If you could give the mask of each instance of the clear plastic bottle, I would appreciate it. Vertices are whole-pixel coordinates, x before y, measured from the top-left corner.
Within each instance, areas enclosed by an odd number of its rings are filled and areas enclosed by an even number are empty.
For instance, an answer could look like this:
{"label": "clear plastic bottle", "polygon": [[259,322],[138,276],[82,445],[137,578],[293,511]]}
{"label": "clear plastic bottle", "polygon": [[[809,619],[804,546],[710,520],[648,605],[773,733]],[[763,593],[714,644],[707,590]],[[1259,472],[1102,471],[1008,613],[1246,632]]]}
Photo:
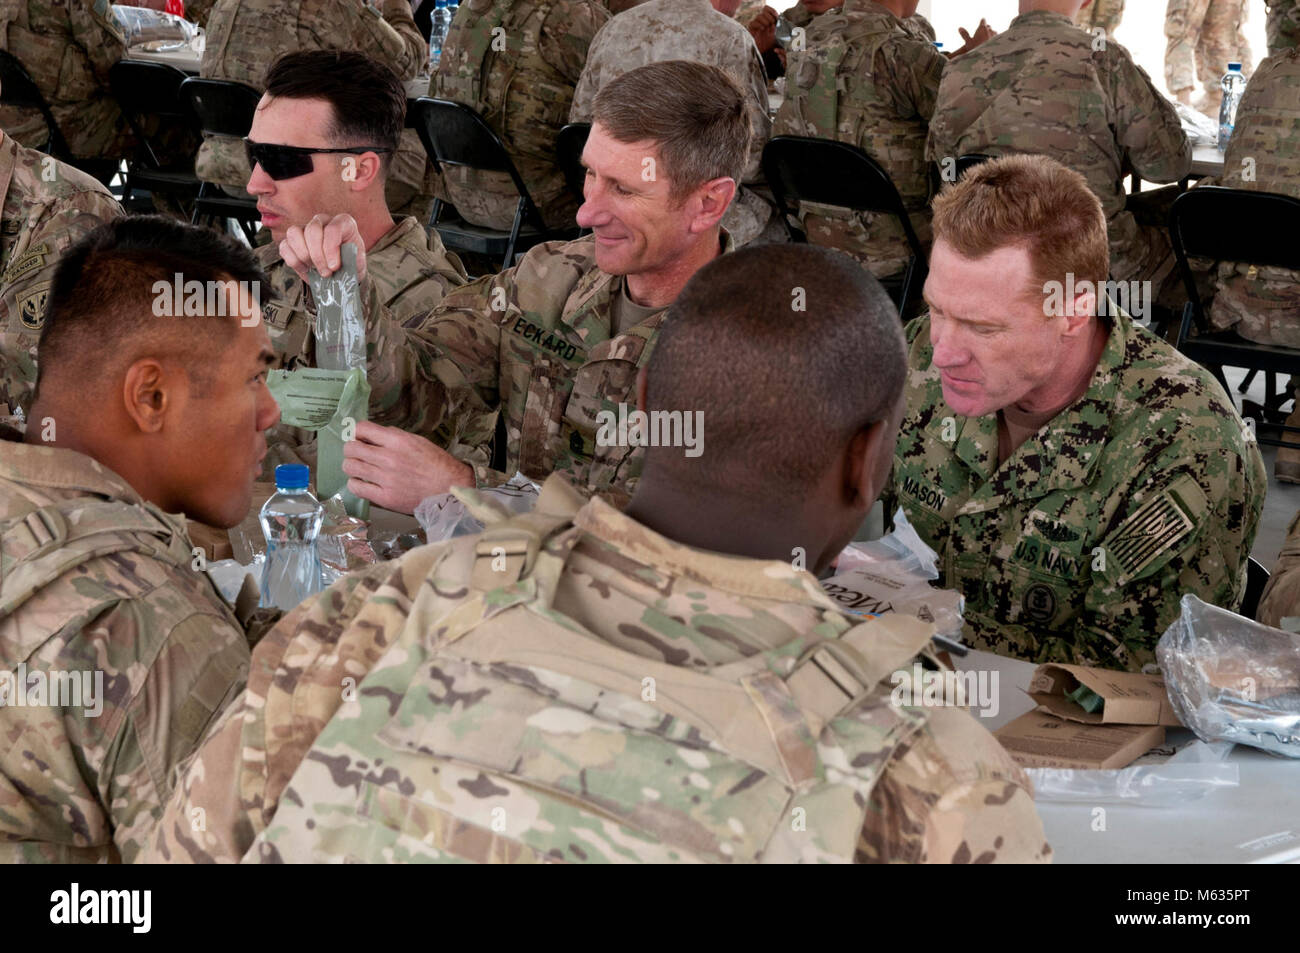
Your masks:
{"label": "clear plastic bottle", "polygon": [[325,509],[308,490],[309,467],[299,464],[284,464],[276,467],[275,478],[277,492],[261,507],[259,519],[268,547],[262,573],[260,606],[290,610],[322,588],[321,569],[317,547],[317,539]]}
{"label": "clear plastic bottle", "polygon": [[1225,151],[1234,130],[1236,112],[1246,85],[1246,80],[1242,72],[1242,64],[1233,62],[1228,64],[1228,71],[1221,80],[1222,98],[1220,110],[1218,148]]}
{"label": "clear plastic bottle", "polygon": [[429,42],[429,60],[428,64],[430,75],[436,74],[439,66],[442,50],[449,28],[451,20],[451,12],[448,7],[447,0],[436,0],[435,8],[431,16],[431,28]]}

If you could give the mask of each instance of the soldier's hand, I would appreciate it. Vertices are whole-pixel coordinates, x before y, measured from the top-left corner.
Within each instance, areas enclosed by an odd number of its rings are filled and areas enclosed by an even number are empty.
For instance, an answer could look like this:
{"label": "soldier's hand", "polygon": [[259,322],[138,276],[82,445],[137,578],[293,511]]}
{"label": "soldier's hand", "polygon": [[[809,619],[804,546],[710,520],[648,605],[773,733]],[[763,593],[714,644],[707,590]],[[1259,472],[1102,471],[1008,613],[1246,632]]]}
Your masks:
{"label": "soldier's hand", "polygon": [[398,429],[365,421],[357,423],[354,440],[345,443],[342,470],[349,477],[348,488],[355,495],[387,509],[411,514],[423,498],[447,492],[454,486],[474,486],[474,470],[424,438]]}
{"label": "soldier's hand", "polygon": [[973,36],[963,28],[959,28],[959,32],[965,42],[963,46],[956,51],[953,55],[960,55],[976,48],[993,37],[997,35],[997,31],[993,30],[983,18]]}
{"label": "soldier's hand", "polygon": [[765,6],[749,24],[748,29],[754,39],[760,53],[766,53],[776,46],[776,37],[775,32],[778,16],[777,12],[771,7]]}
{"label": "soldier's hand", "polygon": [[284,260],[305,282],[310,269],[314,268],[323,276],[328,276],[338,269],[341,263],[341,246],[350,242],[356,245],[358,278],[363,279],[366,273],[365,246],[355,220],[346,213],[332,216],[324,214],[315,215],[305,227],[291,226],[278,247]]}

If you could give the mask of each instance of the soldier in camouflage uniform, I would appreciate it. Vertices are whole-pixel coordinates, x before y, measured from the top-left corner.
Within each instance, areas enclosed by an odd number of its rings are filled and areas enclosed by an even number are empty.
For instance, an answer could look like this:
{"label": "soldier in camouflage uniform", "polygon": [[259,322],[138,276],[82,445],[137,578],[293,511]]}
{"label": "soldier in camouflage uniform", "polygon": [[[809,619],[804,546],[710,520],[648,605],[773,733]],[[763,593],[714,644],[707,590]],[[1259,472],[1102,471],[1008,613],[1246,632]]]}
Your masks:
{"label": "soldier in camouflage uniform", "polygon": [[[300,232],[314,220],[322,224],[341,216],[350,219],[360,238],[367,281],[363,285],[367,316],[372,419],[433,436],[423,424],[434,408],[428,404],[430,380],[418,372],[421,356],[408,340],[405,328],[417,326],[450,289],[464,285],[469,279],[458,257],[446,251],[437,233],[427,234],[420,222],[409,215],[395,222],[384,201],[386,171],[381,157],[390,155],[402,132],[406,93],[393,71],[359,53],[316,50],[285,55],[273,65],[249,135],[250,141],[294,147],[375,147],[382,152],[317,155],[289,176],[270,159],[276,178],[259,162],[247,183],[273,239],[255,252],[271,283],[262,297],[263,313],[281,367],[315,366],[314,304],[308,301],[304,283],[282,257],[280,245],[292,227]],[[302,446],[308,435],[283,425],[271,436],[267,475],[281,462],[315,462],[311,450]]]}
{"label": "soldier in camouflage uniform", "polygon": [[[109,0],[0,0],[0,47],[15,56],[30,75],[46,101],[73,155],[79,158],[128,156],[133,144],[132,132],[109,88],[109,70],[126,52],[126,38],[113,16]],[[44,145],[49,131],[37,109],[0,105],[0,126],[23,146],[36,147]]]}
{"label": "soldier in camouflage uniform", "polygon": [[[559,130],[568,122],[569,108],[593,38],[610,15],[593,0],[466,0],[457,14],[444,45],[438,72],[432,81],[430,95],[472,106],[501,138],[548,227],[571,228],[578,203],[568,190],[562,169],[557,165],[555,143]],[[472,223],[503,230],[512,228],[519,194],[508,174],[451,167],[443,170],[443,185],[460,215]]]}
{"label": "soldier in camouflage uniform", "polygon": [[[427,61],[427,45],[413,22],[408,0],[383,0],[377,7],[355,0],[218,0],[211,11],[200,72],[202,77],[240,82],[261,90],[269,68],[281,55],[302,50],[324,49],[358,52],[387,65],[404,80],[414,79]],[[432,204],[433,175],[428,159],[414,130],[406,130],[391,165],[385,191],[388,206],[398,215],[411,214],[425,222]],[[233,137],[206,137],[195,161],[197,177],[240,194],[250,174],[242,143]]]}
{"label": "soldier in camouflage uniform", "polygon": [[121,208],[97,180],[50,157],[20,146],[14,139],[0,132],[0,193],[3,197],[3,209],[0,213],[0,392],[0,417],[27,412],[36,378],[35,351],[55,266],[61,253],[101,223],[121,216]]}
{"label": "soldier in camouflage uniform", "polygon": [[[1050,857],[1023,773],[975,719],[951,706],[906,707],[891,700],[892,673],[927,651],[933,627],[903,616],[857,624],[822,593],[816,578],[855,530],[886,476],[905,371],[897,316],[886,294],[848,258],[825,249],[778,244],[741,251],[704,267],[679,296],[646,374],[645,410],[697,408],[716,448],[693,459],[674,446],[651,448],[643,481],[627,513],[582,497],[557,474],[548,480],[532,513],[355,575],[302,606],[258,647],[247,694],[209,737],[169,805],[148,860],[279,862],[1027,862]],[[754,510],[754,482],[820,513],[817,531],[802,526],[797,507],[773,507],[744,542],[735,531]],[[770,400],[735,408],[734,382],[764,382]],[[848,456],[860,462],[852,491],[826,476]],[[806,286],[808,310],[791,314],[790,287]],[[811,554],[807,570],[790,564],[791,540]],[[820,417],[808,423],[804,403],[815,400]],[[492,568],[492,547],[512,554]]]}
{"label": "soldier in camouflage uniform", "polygon": [[[1284,627],[1283,620],[1300,618],[1300,512],[1298,512],[1288,527],[1288,534],[1282,546],[1277,563],[1262,594],[1256,616],[1257,621],[1276,628]],[[1294,631],[1297,627],[1294,621],[1287,624],[1288,630]]]}
{"label": "soldier in camouflage uniform", "polygon": [[718,7],[731,8],[726,0],[650,0],[614,19],[600,31],[593,43],[573,99],[570,115],[571,122],[590,122],[595,97],[604,85],[634,68],[665,60],[686,60],[713,65],[725,70],[746,92],[746,105],[753,133],[742,187],[722,223],[739,248],[761,234],[772,215],[773,204],[753,187],[762,185],[761,154],[771,134],[771,120],[768,108],[767,79],[757,47],[750,33]]}
{"label": "soldier in camouflage uniform", "polygon": [[1107,37],[1113,37],[1122,19],[1126,0],[1094,0],[1091,4],[1078,12],[1074,19],[1077,25],[1091,31],[1098,28],[1102,29]]}
{"label": "soldier in camouflage uniform", "polygon": [[[846,0],[840,8],[816,17],[807,29],[804,51],[789,52],[786,96],[773,128],[773,134],[835,139],[861,147],[884,168],[899,191],[919,239],[928,246],[930,181],[924,147],[946,60],[930,41],[919,38],[905,26],[906,20],[874,0]],[[892,215],[859,212],[806,203],[800,210],[801,221],[810,241],[846,251],[864,263],[878,278],[900,274],[911,254],[902,227]]]}
{"label": "soldier in camouflage uniform", "polygon": [[1167,86],[1175,98],[1186,105],[1193,105],[1192,98],[1198,76],[1204,89],[1204,97],[1195,103],[1196,109],[1217,120],[1221,99],[1221,80],[1230,62],[1241,62],[1244,76],[1250,78],[1253,61],[1249,45],[1242,28],[1247,18],[1248,0],[1169,0],[1166,17],[1167,45],[1165,67]]}
{"label": "soldier in camouflage uniform", "polygon": [[1266,4],[1268,12],[1266,26],[1268,50],[1271,55],[1289,49],[1300,47],[1300,0],[1279,0]]}
{"label": "soldier in camouflage uniform", "polygon": [[[943,586],[963,592],[967,640],[976,647],[1037,662],[1056,661],[1136,670],[1153,661],[1156,642],[1179,613],[1180,596],[1190,591],[1209,603],[1235,609],[1243,595],[1247,560],[1261,513],[1266,483],[1260,450],[1214,377],[1131,320],[1115,302],[1096,299],[1096,284],[1105,282],[1104,234],[1099,207],[1080,176],[1041,156],[1015,156],[979,165],[935,200],[935,246],[925,292],[932,314],[908,326],[911,376],[886,513],[901,504],[911,523],[939,556]],[[1023,236],[1045,234],[1080,247],[1054,253],[1077,260],[1067,273],[1035,269]],[[988,222],[1010,222],[1001,233],[988,233]]]}
{"label": "soldier in camouflage uniform", "polygon": [[[742,90],[719,67],[669,60],[632,70],[605,86],[597,97],[592,131],[583,156],[589,172],[578,223],[595,231],[584,240],[535,246],[515,267],[452,292],[414,335],[433,357],[433,371],[446,390],[430,406],[446,408],[437,442],[395,436],[395,446],[372,425],[357,425],[357,440],[345,444],[345,469],[353,492],[387,508],[410,512],[423,499],[457,485],[498,484],[519,472],[538,482],[554,471],[566,472],[579,487],[625,501],[640,471],[641,450],[598,442],[597,414],[631,400],[638,372],[650,355],[665,310],[690,275],[710,259],[733,249],[732,241],[719,224],[748,154],[749,130]],[[691,134],[672,137],[660,154],[647,154],[643,146],[653,131],[677,127]],[[686,174],[705,176],[697,181],[678,179]]]}
{"label": "soldier in camouflage uniform", "polygon": [[1038,153],[1048,155],[1084,175],[1106,211],[1111,242],[1111,276],[1118,281],[1150,281],[1157,290],[1173,275],[1175,261],[1165,229],[1141,224],[1127,209],[1122,177],[1130,168],[1148,182],[1175,182],[1190,172],[1192,151],[1176,112],[1118,42],[1094,51],[1093,37],[1076,28],[1068,16],[1044,9],[1032,9],[1016,18],[1007,30],[974,51],[949,62],[943,78],[927,145],[929,161],[937,162],[967,154]]}
{"label": "soldier in camouflage uniform", "polygon": [[266,430],[279,415],[263,379],[271,354],[265,331],[252,308],[219,316],[152,317],[155,279],[169,284],[176,269],[199,281],[258,280],[252,255],[218,235],[162,219],[117,219],[71,250],[56,278],[42,339],[39,394],[26,436],[0,428],[0,737],[0,862],[131,862],[151,835],[175,775],[220,712],[243,690],[251,643],[268,620],[233,612],[203,571],[180,512],[215,526],[231,526],[247,512]]}

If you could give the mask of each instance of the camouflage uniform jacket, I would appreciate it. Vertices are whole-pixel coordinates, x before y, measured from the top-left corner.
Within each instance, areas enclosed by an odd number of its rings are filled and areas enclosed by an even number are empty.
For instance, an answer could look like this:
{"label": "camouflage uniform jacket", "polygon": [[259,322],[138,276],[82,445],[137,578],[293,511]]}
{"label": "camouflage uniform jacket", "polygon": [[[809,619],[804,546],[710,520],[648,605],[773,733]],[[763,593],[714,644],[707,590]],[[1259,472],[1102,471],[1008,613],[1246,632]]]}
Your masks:
{"label": "camouflage uniform jacket", "polygon": [[1179,598],[1188,591],[1213,604],[1235,609],[1243,595],[1247,561],[1261,512],[1267,480],[1259,450],[1222,388],[1210,374],[1119,313],[1087,392],[998,466],[998,415],[972,419],[956,415],[944,401],[939,373],[932,366],[928,316],[911,324],[907,408],[896,451],[886,513],[900,505],[923,539],[939,554],[943,586],[964,593],[967,641],[980,648],[1037,662],[1056,661],[1135,670],[1154,660],[1154,645],[1179,612]]}
{"label": "camouflage uniform jacket", "polygon": [[1111,276],[1117,280],[1157,280],[1168,257],[1168,242],[1152,248],[1132,214],[1127,211],[1122,179],[1129,169],[1151,182],[1173,182],[1190,172],[1192,149],[1174,109],[1120,44],[1107,42],[1101,50],[1093,50],[1094,38],[1060,14],[1037,10],[1015,18],[1007,30],[967,54],[950,61],[944,75],[926,149],[931,162],[973,154],[1042,153],[1083,174],[1107,213],[1111,256]]}
{"label": "camouflage uniform jacket", "polygon": [[[898,189],[921,241],[928,245],[930,181],[925,154],[926,138],[947,59],[927,39],[919,38],[906,22],[872,0],[847,0],[841,8],[816,17],[806,31],[805,50],[788,52],[787,95],[774,124],[773,134],[835,139],[860,147],[883,167]],[[800,213],[810,241],[844,250],[866,263],[879,278],[901,272],[911,253],[901,227],[892,215],[856,212],[824,206],[805,206]]]}
{"label": "camouflage uniform jacket", "polygon": [[[366,252],[367,280],[362,284],[367,320],[367,378],[371,387],[370,415],[373,421],[432,437],[439,405],[430,395],[436,388],[424,352],[412,344],[410,334],[450,290],[463,285],[469,280],[457,255],[447,252],[436,233],[430,238],[415,217],[408,217],[398,222]],[[263,315],[280,367],[315,366],[314,306],[310,306],[303,281],[281,259],[278,242],[256,248],[256,254],[271,283],[269,299],[263,302]],[[270,444],[302,442],[307,435],[281,424],[267,437]],[[289,460],[281,447],[274,447],[280,459]]]}
{"label": "camouflage uniform jacket", "polygon": [[0,139],[0,193],[3,197],[3,210],[0,214],[0,316],[0,405],[8,404],[11,412],[28,407],[36,373],[35,352],[54,269],[61,254],[95,227],[122,214],[119,205],[96,179],[50,157],[23,147],[7,135]]}
{"label": "camouflage uniform jacket", "polygon": [[[568,243],[548,243],[533,247],[516,266],[451,293],[417,333],[435,358],[434,370],[447,390],[436,406],[448,408],[439,440],[455,456],[474,466],[478,485],[502,483],[517,471],[536,481],[562,471],[578,486],[619,499],[632,493],[642,465],[643,448],[598,444],[598,413],[617,413],[620,403],[635,409],[636,376],[649,359],[664,310],[611,337],[615,296],[625,293],[624,280],[601,272],[595,263],[594,240],[589,237]],[[723,232],[720,253],[732,251],[731,239]]]}
{"label": "camouflage uniform jacket", "polygon": [[[134,859],[152,832],[172,786],[174,769],[192,753],[219,712],[239,694],[246,678],[250,650],[240,625],[207,576],[191,567],[191,546],[183,520],[143,501],[124,480],[91,458],[71,450],[20,444],[14,431],[0,431],[0,631],[0,672],[11,673],[0,715],[0,861],[98,862]],[[33,694],[16,704],[16,680],[26,672],[29,691],[44,682],[52,690],[59,673],[79,673],[99,686],[93,706],[88,691],[78,703],[35,706]]]}
{"label": "camouflage uniform jacket", "polygon": [[[353,574],[298,609],[258,646],[245,699],[217,727],[179,784],[150,853],[151,860],[627,862],[715,861],[1020,862],[1050,857],[1024,774],[965,711],[893,707],[884,678],[922,650],[933,629],[914,619],[857,626],[824,595],[814,577],[785,563],[720,555],[682,546],[652,532],[598,499],[585,503],[559,476],[549,480],[522,536],[517,520]],[[822,639],[861,646],[866,664],[854,671],[856,703],[799,656]],[[492,547],[527,538],[527,553],[493,565]]]}
{"label": "camouflage uniform jacket", "polygon": [[1284,50],[1300,46],[1300,0],[1278,0],[1267,4],[1268,13],[1266,24],[1267,42],[1269,53],[1274,54]]}
{"label": "camouflage uniform jacket", "polygon": [[[568,121],[570,106],[594,36],[609,19],[609,12],[591,0],[468,0],[459,7],[445,43],[438,72],[431,83],[431,95],[472,106],[501,138],[533,200],[550,227],[571,227],[579,203],[568,191],[562,169],[557,165],[555,145],[559,131]],[[444,170],[444,185],[458,212],[469,221],[499,230],[511,228],[519,195],[508,174],[450,167]]]}
{"label": "camouflage uniform jacket", "polygon": [[[1217,184],[1233,188],[1279,193],[1300,199],[1300,50],[1292,49],[1266,59],[1259,66],[1246,89],[1238,109],[1235,128],[1225,156],[1224,174]],[[1233,263],[1220,263],[1216,291],[1209,317],[1216,328],[1236,327],[1237,332],[1250,340],[1300,348],[1300,276],[1290,270]]]}

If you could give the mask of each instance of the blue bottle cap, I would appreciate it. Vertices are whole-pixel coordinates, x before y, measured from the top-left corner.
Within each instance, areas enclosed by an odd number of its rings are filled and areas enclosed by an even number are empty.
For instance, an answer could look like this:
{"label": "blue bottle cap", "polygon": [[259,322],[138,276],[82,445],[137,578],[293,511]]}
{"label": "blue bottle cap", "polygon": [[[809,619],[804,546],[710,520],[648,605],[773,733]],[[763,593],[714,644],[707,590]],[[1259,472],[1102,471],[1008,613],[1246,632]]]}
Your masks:
{"label": "blue bottle cap", "polygon": [[306,489],[309,484],[309,467],[302,464],[281,464],[276,467],[275,474],[275,481],[277,488],[292,489]]}
{"label": "blue bottle cap", "polygon": [[1233,62],[1229,62],[1228,67],[1229,71],[1241,71],[1242,67],[1242,63]]}

